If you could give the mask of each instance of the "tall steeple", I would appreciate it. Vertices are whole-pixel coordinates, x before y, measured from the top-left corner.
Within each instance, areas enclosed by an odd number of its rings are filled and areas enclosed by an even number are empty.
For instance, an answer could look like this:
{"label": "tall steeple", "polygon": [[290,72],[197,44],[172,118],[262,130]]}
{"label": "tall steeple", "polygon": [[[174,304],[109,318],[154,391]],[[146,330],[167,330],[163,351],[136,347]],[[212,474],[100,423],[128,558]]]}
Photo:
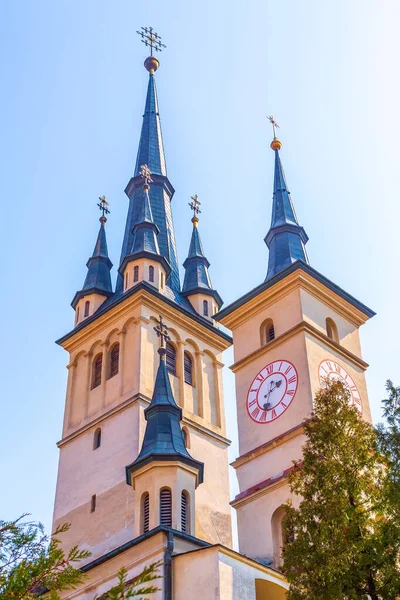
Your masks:
{"label": "tall steeple", "polygon": [[216,301],[218,308],[222,305],[222,300],[217,291],[213,289],[208,269],[210,264],[205,255],[199,234],[198,225],[199,219],[197,215],[201,212],[199,208],[200,203],[196,194],[191,197],[192,202],[188,204],[194,212],[192,219],[193,227],[188,256],[184,262],[185,274],[182,291],[182,295],[189,297],[198,294],[212,296]]}
{"label": "tall steeple", "polygon": [[299,225],[285,177],[279,153],[282,145],[275,135],[275,128],[276,124],[271,117],[274,128],[274,136],[271,147],[275,154],[274,187],[271,226],[264,240],[269,249],[269,256],[268,269],[266,281],[296,261],[301,260],[309,265],[305,245],[309,239],[303,227]]}
{"label": "tall steeple", "polygon": [[[152,213],[155,223],[159,230],[158,239],[160,253],[171,266],[171,271],[166,284],[175,290],[180,292],[179,270],[171,207],[171,200],[174,193],[174,189],[168,179],[164,151],[156,88],[154,75],[159,66],[159,61],[152,55],[145,60],[144,65],[149,73],[149,80],[141,133],[134,174],[127,186],[125,191],[130,200],[120,261],[121,264],[132,247],[133,237],[133,230],[140,217],[140,208],[143,204],[142,179],[140,175],[140,166],[146,164],[152,173],[153,183],[149,196]],[[116,288],[117,293],[123,289],[123,278],[119,275]]]}
{"label": "tall steeple", "polygon": [[83,288],[75,294],[74,298],[71,305],[75,309],[80,299],[91,294],[95,294],[106,297],[113,295],[110,271],[113,265],[108,255],[105,227],[106,219],[105,215],[109,212],[107,208],[108,203],[103,195],[98,205],[103,214],[100,218],[100,228],[92,256],[88,260],[87,265],[88,271],[84,283]]}

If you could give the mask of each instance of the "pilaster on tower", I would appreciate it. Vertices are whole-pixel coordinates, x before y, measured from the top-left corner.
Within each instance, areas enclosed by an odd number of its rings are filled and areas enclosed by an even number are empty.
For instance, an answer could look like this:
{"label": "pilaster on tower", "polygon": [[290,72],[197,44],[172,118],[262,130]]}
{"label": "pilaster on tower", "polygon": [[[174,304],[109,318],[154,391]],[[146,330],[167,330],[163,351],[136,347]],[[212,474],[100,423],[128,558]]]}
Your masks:
{"label": "pilaster on tower", "polygon": [[[171,271],[167,280],[167,285],[175,291],[180,291],[179,269],[171,207],[171,202],[174,190],[168,178],[167,173],[158,102],[155,80],[155,72],[159,66],[159,62],[153,55],[145,60],[144,65],[149,73],[149,79],[141,132],[134,175],[129,182],[125,190],[129,200],[129,205],[120,261],[121,265],[132,247],[134,225],[138,223],[140,208],[143,202],[142,178],[140,174],[141,165],[147,165],[152,174],[153,184],[149,194],[150,204],[154,221],[159,230],[158,239],[160,253],[170,265]],[[122,292],[124,285],[122,275],[119,274],[116,286],[116,293]]]}
{"label": "pilaster on tower", "polygon": [[84,282],[83,288],[76,293],[71,304],[75,311],[75,325],[77,325],[96,311],[106,299],[113,294],[110,271],[113,265],[108,255],[105,227],[106,219],[105,214],[109,213],[107,207],[108,203],[103,195],[98,205],[103,214],[99,219],[101,224],[92,256],[89,259],[87,263],[88,272]]}

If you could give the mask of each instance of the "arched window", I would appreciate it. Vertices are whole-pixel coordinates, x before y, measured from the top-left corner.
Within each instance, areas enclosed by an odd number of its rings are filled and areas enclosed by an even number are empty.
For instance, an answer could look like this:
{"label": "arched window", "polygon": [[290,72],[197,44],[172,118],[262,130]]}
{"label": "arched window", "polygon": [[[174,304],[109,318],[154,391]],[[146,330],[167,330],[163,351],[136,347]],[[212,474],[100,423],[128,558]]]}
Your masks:
{"label": "arched window", "polygon": [[149,493],[145,492],[142,496],[142,533],[145,533],[149,531],[150,508],[150,504]]}
{"label": "arched window", "polygon": [[84,307],[84,317],[88,317],[89,315],[90,306],[90,302],[88,301],[86,301]]}
{"label": "arched window", "polygon": [[279,506],[272,515],[271,522],[272,535],[274,558],[274,564],[275,568],[280,568],[282,561],[282,549],[286,541],[290,541],[290,538],[286,536],[285,527],[284,529],[283,521],[286,514],[285,506]]}
{"label": "arched window", "polygon": [[149,267],[149,280],[150,282],[154,282],[154,268],[151,264]]}
{"label": "arched window", "polygon": [[261,345],[264,346],[264,345],[269,343],[275,339],[275,331],[274,324],[272,320],[273,319],[267,318],[262,324],[260,328],[260,335]]}
{"label": "arched window", "polygon": [[327,336],[334,341],[338,343],[339,343],[339,339],[337,326],[335,322],[331,318],[327,318],[326,321],[326,328]]}
{"label": "arched window", "polygon": [[193,362],[191,357],[189,353],[188,352],[184,352],[184,381],[188,384],[192,386],[193,386]]}
{"label": "arched window", "polygon": [[101,445],[101,428],[97,428],[94,433],[93,442],[93,450],[98,449]]}
{"label": "arched window", "polygon": [[140,267],[136,266],[134,268],[134,275],[133,280],[134,282],[138,282],[139,278],[139,268]]}
{"label": "arched window", "polygon": [[93,362],[92,373],[92,384],[91,389],[93,389],[99,386],[100,386],[101,382],[102,368],[102,361],[103,359],[102,354],[98,354],[95,358]]}
{"label": "arched window", "polygon": [[127,289],[128,285],[128,272],[126,272],[125,277],[125,289]]}
{"label": "arched window", "polygon": [[176,350],[174,346],[174,345],[169,342],[167,342],[166,349],[166,363],[167,371],[172,374],[176,376]]}
{"label": "arched window", "polygon": [[109,354],[109,378],[113,377],[114,376],[118,373],[119,369],[119,353],[120,347],[119,343],[115,343],[112,347]]}
{"label": "arched window", "polygon": [[209,314],[209,307],[208,302],[207,300],[203,300],[203,314],[204,316],[208,316]]}
{"label": "arched window", "polygon": [[182,532],[186,533],[190,533],[190,529],[189,500],[189,495],[187,491],[183,490],[181,494],[181,528]]}
{"label": "arched window", "polygon": [[187,428],[187,427],[183,426],[182,431],[184,442],[186,448],[190,448],[190,441],[189,432]]}
{"label": "arched window", "polygon": [[172,503],[171,490],[168,488],[164,488],[160,490],[160,525],[163,525],[167,527],[172,527]]}
{"label": "arched window", "polygon": [[76,313],[76,318],[75,323],[78,323],[79,322],[79,318],[80,308],[78,305]]}

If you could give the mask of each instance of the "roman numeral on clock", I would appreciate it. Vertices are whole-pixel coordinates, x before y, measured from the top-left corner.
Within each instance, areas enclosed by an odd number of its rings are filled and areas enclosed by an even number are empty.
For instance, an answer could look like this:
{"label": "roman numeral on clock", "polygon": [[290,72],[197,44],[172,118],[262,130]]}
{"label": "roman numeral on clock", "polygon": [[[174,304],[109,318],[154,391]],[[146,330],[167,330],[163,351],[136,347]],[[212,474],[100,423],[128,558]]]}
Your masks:
{"label": "roman numeral on clock", "polygon": [[274,369],[274,365],[272,364],[267,366],[267,371],[268,375],[272,374]]}
{"label": "roman numeral on clock", "polygon": [[256,404],[256,399],[252,400],[249,404],[249,407],[254,406],[252,405]]}
{"label": "roman numeral on clock", "polygon": [[296,381],[296,377],[295,375],[291,377],[288,381],[289,384],[294,383]]}
{"label": "roman numeral on clock", "polygon": [[260,417],[259,421],[262,422],[266,422],[267,413],[266,411],[262,411],[261,417]]}
{"label": "roman numeral on clock", "polygon": [[255,420],[256,419],[257,419],[259,412],[260,414],[260,410],[257,406],[252,412],[251,414]]}

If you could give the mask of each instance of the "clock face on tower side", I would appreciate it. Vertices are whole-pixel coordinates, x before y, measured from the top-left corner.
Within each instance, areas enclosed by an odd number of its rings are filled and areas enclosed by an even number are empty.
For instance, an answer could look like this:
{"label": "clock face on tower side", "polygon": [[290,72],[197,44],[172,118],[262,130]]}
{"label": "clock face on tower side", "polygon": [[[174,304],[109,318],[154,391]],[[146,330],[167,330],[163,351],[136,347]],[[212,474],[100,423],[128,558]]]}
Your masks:
{"label": "clock face on tower side", "polygon": [[291,362],[284,360],[278,360],[267,364],[257,375],[250,386],[247,398],[247,410],[250,417],[254,421],[262,424],[272,422],[283,414],[295,397],[298,385],[298,377],[297,370]]}
{"label": "clock face on tower side", "polygon": [[356,385],[351,377],[341,365],[331,360],[324,360],[319,367],[319,376],[322,386],[325,378],[336,379],[342,382],[348,390],[350,394],[350,403],[354,406],[362,413],[362,405],[361,396]]}

